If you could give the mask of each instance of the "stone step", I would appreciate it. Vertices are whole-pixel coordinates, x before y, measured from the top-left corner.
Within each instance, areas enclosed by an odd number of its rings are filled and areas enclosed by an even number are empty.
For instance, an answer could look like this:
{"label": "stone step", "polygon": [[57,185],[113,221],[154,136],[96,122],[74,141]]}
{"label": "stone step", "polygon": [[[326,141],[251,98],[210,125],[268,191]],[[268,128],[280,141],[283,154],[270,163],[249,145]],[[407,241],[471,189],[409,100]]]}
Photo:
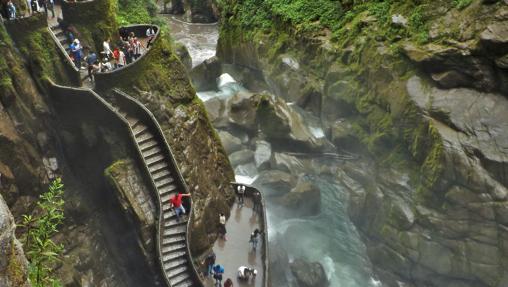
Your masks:
{"label": "stone step", "polygon": [[154,174],[155,172],[168,167],[167,163],[164,161],[163,161],[148,167],[149,169],[150,174]]}
{"label": "stone step", "polygon": [[128,116],[126,119],[130,126],[132,127],[137,126],[135,125],[139,123],[139,119],[134,117]]}
{"label": "stone step", "polygon": [[60,44],[65,47],[68,46],[67,39],[60,40],[59,38],[59,40]]}
{"label": "stone step", "polygon": [[187,259],[185,258],[178,258],[164,263],[164,269],[167,273],[168,272],[172,269],[176,268],[183,265],[187,265]]}
{"label": "stone step", "polygon": [[152,174],[152,177],[154,181],[156,181],[167,176],[170,176],[172,174],[170,170],[168,169],[165,169],[161,170],[156,173]]}
{"label": "stone step", "polygon": [[157,145],[143,152],[142,153],[143,157],[146,158],[150,157],[151,156],[161,152],[161,148]]}
{"label": "stone step", "polygon": [[65,35],[61,34],[62,35],[56,35],[58,40],[60,41],[58,42],[67,41],[67,39]]}
{"label": "stone step", "polygon": [[138,125],[134,125],[136,126],[132,128],[134,135],[136,136],[148,130],[148,127],[142,124],[136,124]]}
{"label": "stone step", "polygon": [[184,243],[174,243],[176,244],[171,244],[163,247],[161,251],[163,255],[164,254],[165,254],[173,252],[178,250],[182,250],[186,249],[186,244]]}
{"label": "stone step", "polygon": [[152,156],[147,158],[145,156],[145,161],[148,166],[150,166],[159,162],[165,161],[165,159],[164,155],[160,154],[156,154]]}
{"label": "stone step", "polygon": [[169,270],[169,273],[167,270],[166,273],[168,276],[169,277],[175,277],[182,274],[187,273],[189,271],[187,266],[185,265],[183,265],[176,268]]}
{"label": "stone step", "polygon": [[170,210],[165,210],[163,213],[163,219],[165,220],[173,217],[176,218],[176,214],[173,209],[168,209]]}
{"label": "stone step", "polygon": [[171,236],[181,234],[185,234],[186,232],[186,225],[181,225],[183,226],[172,227],[174,228],[168,228],[164,229],[163,234],[163,236]]}
{"label": "stone step", "polygon": [[186,236],[180,235],[171,237],[163,238],[162,238],[161,242],[162,246],[173,244],[179,242],[185,242],[186,240]]}
{"label": "stone step", "polygon": [[187,224],[186,223],[181,221],[177,221],[176,219],[168,219],[170,220],[166,220],[163,225],[165,229],[166,228],[172,228],[176,226],[183,225]]}
{"label": "stone step", "polygon": [[138,144],[141,144],[154,138],[153,134],[149,132],[146,132],[140,135],[136,136],[135,137]]}
{"label": "stone step", "polygon": [[162,262],[166,262],[177,258],[181,258],[186,256],[186,252],[184,251],[176,251],[162,256]]}
{"label": "stone step", "polygon": [[175,277],[170,278],[170,283],[171,281],[172,286],[174,286],[190,278],[190,276],[189,272],[182,274]]}
{"label": "stone step", "polygon": [[145,142],[141,144],[139,144],[140,150],[143,152],[152,148],[158,145],[157,141],[153,140],[147,142]]}
{"label": "stone step", "polygon": [[194,282],[189,278],[190,279],[187,279],[178,283],[171,285],[174,287],[190,287],[195,286]]}
{"label": "stone step", "polygon": [[161,177],[156,180],[154,180],[156,185],[157,189],[160,189],[174,182],[174,178],[170,175],[166,175],[165,177]]}
{"label": "stone step", "polygon": [[65,34],[64,34],[63,30],[60,29],[60,28],[58,28],[51,31],[55,34],[55,36],[59,37],[64,36],[65,38]]}
{"label": "stone step", "polygon": [[165,195],[169,194],[171,195],[176,194],[175,190],[178,188],[174,185],[167,185],[169,186],[165,186],[159,189],[158,190],[161,197],[165,196]]}

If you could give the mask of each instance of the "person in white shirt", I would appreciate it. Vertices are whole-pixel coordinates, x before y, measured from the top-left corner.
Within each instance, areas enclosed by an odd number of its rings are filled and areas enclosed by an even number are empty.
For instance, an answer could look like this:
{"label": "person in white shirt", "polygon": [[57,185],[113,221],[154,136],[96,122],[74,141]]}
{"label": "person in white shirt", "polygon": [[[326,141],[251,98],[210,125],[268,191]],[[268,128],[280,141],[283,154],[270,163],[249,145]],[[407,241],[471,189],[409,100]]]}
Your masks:
{"label": "person in white shirt", "polygon": [[243,280],[248,280],[252,277],[254,280],[257,274],[257,270],[256,270],[253,268],[249,268],[245,266],[240,266],[238,269],[238,274],[237,272],[238,279]]}
{"label": "person in white shirt", "polygon": [[110,40],[109,38],[103,42],[103,52],[104,56],[109,57],[107,58],[111,58],[111,57],[113,53],[110,47]]}

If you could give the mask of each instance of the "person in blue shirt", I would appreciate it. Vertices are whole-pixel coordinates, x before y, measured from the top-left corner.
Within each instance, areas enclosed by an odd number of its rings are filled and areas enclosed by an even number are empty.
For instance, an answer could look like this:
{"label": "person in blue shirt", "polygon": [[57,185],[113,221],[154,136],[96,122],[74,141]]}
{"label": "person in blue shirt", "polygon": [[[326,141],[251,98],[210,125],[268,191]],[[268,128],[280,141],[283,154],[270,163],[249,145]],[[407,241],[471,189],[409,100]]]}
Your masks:
{"label": "person in blue shirt", "polygon": [[219,264],[216,264],[212,269],[214,274],[213,277],[215,280],[215,286],[221,287],[222,285],[222,277],[224,273],[225,270],[223,266]]}

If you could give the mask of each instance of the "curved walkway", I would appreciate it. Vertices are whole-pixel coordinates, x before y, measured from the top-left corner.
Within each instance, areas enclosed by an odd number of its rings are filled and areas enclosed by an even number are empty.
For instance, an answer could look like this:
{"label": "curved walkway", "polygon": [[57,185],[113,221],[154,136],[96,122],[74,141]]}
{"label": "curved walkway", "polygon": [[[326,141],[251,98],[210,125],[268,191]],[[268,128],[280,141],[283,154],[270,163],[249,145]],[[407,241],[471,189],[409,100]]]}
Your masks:
{"label": "curved walkway", "polygon": [[[230,218],[226,221],[227,241],[221,238],[217,239],[212,249],[216,255],[216,263],[225,266],[225,271],[223,278],[223,283],[228,278],[232,279],[234,287],[239,287],[268,287],[268,244],[266,213],[264,201],[261,196],[261,207],[257,210],[253,209],[254,204],[251,196],[254,191],[260,192],[253,187],[246,185],[246,190],[244,203],[241,207],[236,201],[233,205]],[[258,274],[255,280],[245,281],[237,279],[237,271],[240,266],[244,266],[256,269]],[[260,238],[256,250],[254,250],[249,242],[250,235],[256,228],[264,232]],[[214,280],[210,277],[205,282],[206,287],[214,287]],[[240,184],[232,183],[234,190]]]}

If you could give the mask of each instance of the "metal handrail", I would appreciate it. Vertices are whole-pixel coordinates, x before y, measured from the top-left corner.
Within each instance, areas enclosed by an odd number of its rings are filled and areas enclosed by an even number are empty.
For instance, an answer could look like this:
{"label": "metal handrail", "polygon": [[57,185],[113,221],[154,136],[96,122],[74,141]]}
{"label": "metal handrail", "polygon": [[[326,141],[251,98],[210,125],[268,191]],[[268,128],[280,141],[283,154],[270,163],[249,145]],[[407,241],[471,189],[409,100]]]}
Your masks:
{"label": "metal handrail", "polygon": [[251,185],[235,182],[229,183],[232,185],[236,194],[236,186],[242,185],[246,187],[245,194],[247,196],[252,196],[253,191],[257,191],[260,194],[261,198],[262,216],[264,233],[263,231],[263,245],[264,249],[263,258],[264,263],[263,266],[264,275],[263,282],[263,287],[269,287],[269,257],[268,234],[268,226],[265,197],[263,195],[259,190]]}
{"label": "metal handrail", "polygon": [[[168,143],[158,122],[153,114],[140,102],[136,99],[130,96],[124,92],[118,89],[114,88],[113,91],[139,108],[151,119],[156,128],[156,130],[159,136],[163,141],[166,148],[169,153],[171,161],[184,190],[184,193],[189,193],[189,189],[175,160],[174,154],[171,147]],[[188,259],[192,267],[192,272],[195,280],[200,286],[204,286],[198,271],[194,263],[190,250],[190,225],[192,221],[193,213],[193,205],[192,198],[190,198],[190,202],[191,206],[189,214],[189,220],[187,221],[186,232],[186,237],[187,245],[186,243],[187,255]],[[160,255],[159,259],[162,266],[163,266],[162,257]],[[162,221],[159,223],[162,224]],[[162,201],[161,206],[162,208]]]}

